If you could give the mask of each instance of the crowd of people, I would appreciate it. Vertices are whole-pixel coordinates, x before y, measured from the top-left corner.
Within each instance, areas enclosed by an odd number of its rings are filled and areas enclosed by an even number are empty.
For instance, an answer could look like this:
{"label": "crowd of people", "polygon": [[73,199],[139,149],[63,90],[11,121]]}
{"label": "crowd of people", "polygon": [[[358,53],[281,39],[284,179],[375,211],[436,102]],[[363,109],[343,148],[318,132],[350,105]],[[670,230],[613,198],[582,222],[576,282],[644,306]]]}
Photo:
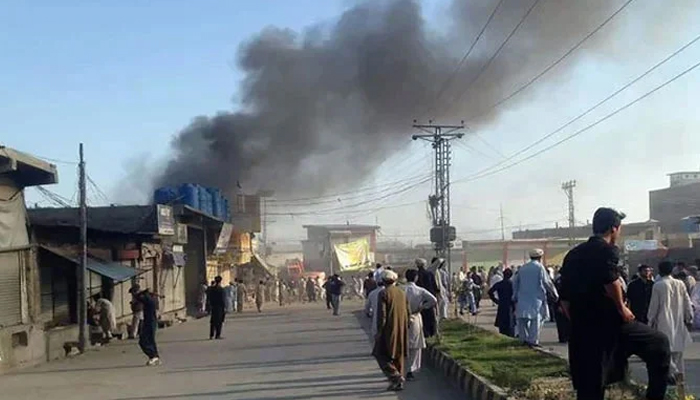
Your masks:
{"label": "crowd of people", "polygon": [[700,285],[697,267],[663,260],[655,268],[642,264],[635,275],[629,276],[627,268],[621,261],[617,244],[621,234],[624,214],[609,208],[601,208],[594,214],[592,238],[568,252],[561,267],[543,265],[544,250],[532,249],[529,253],[530,260],[522,266],[494,267],[486,274],[483,267],[448,275],[443,259],[433,259],[430,265],[423,259],[416,260],[414,269],[406,270],[404,286],[399,283],[399,276],[388,266],[379,265],[363,282],[366,315],[370,318],[373,355],[391,382],[388,390],[402,390],[420,368],[421,352],[427,338],[437,334],[438,321],[448,317],[450,302],[456,300],[459,313],[478,314],[485,295],[497,308],[495,324],[501,334],[517,338],[529,346],[539,347],[541,331],[546,321],[556,322],[559,342],[568,343],[571,375],[579,399],[603,399],[606,385],[622,380],[626,374],[628,357],[635,354],[646,363],[649,377],[646,395],[648,399],[663,399],[667,386],[679,383],[684,377],[683,352],[692,339],[689,331],[700,328]]}
{"label": "crowd of people", "polygon": [[[621,234],[624,214],[608,208],[600,208],[593,217],[593,237],[569,251],[560,268],[543,265],[544,250],[532,249],[527,263],[517,267],[492,267],[487,274],[481,266],[449,276],[444,259],[434,258],[430,263],[420,258],[404,274],[404,284],[392,267],[379,264],[363,279],[354,275],[346,282],[337,273],[322,281],[320,277],[301,278],[297,281],[287,281],[270,278],[258,281],[252,288],[239,279],[224,286],[219,276],[208,285],[203,281],[200,296],[199,312],[210,317],[209,339],[221,339],[226,313],[241,312],[246,302],[253,301],[258,312],[262,312],[265,302],[278,302],[280,306],[294,302],[324,302],[333,315],[339,315],[341,299],[350,297],[365,298],[365,312],[371,320],[371,351],[390,382],[389,390],[400,391],[420,371],[422,350],[426,347],[426,339],[438,334],[440,320],[449,318],[451,304],[457,302],[459,314],[478,315],[486,295],[497,308],[495,324],[501,334],[517,338],[529,346],[539,347],[542,327],[546,321],[556,321],[559,341],[568,343],[571,377],[579,399],[603,399],[606,385],[624,379],[629,356],[637,355],[646,363],[649,377],[646,397],[651,400],[663,399],[667,386],[682,382],[684,375],[683,352],[691,341],[690,330],[700,328],[700,285],[697,267],[663,260],[655,268],[642,264],[631,277],[621,260],[617,244]],[[129,332],[130,337],[139,337],[139,345],[148,358],[148,365],[160,364],[155,338],[158,297],[136,285],[131,288],[133,319]],[[114,308],[108,300],[97,296],[91,303],[91,323],[100,327],[108,340],[115,328]]]}

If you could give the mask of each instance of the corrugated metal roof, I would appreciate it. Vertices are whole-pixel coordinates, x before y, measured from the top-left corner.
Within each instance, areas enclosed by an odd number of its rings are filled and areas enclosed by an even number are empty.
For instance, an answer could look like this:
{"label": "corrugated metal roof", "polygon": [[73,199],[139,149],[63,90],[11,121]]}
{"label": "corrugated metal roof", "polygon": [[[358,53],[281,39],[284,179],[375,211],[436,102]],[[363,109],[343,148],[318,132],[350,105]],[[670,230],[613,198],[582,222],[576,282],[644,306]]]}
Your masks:
{"label": "corrugated metal roof", "polygon": [[[126,206],[92,207],[88,208],[88,229],[99,231],[129,234],[157,234],[157,218],[155,206],[151,205],[143,206]],[[30,225],[53,227],[52,226],[79,228],[80,224],[80,214],[78,208],[31,208],[27,210]]]}
{"label": "corrugated metal roof", "polygon": [[[91,271],[105,277],[107,277],[117,282],[123,282],[132,278],[144,272],[128,267],[118,263],[99,260],[93,257],[88,257],[86,268]],[[62,249],[42,245],[40,247],[77,265],[81,263],[80,262],[77,255]]]}
{"label": "corrugated metal roof", "polygon": [[116,282],[123,282],[130,279],[139,274],[139,270],[116,263],[105,263],[89,258],[88,257],[87,269],[98,274],[112,279]]}

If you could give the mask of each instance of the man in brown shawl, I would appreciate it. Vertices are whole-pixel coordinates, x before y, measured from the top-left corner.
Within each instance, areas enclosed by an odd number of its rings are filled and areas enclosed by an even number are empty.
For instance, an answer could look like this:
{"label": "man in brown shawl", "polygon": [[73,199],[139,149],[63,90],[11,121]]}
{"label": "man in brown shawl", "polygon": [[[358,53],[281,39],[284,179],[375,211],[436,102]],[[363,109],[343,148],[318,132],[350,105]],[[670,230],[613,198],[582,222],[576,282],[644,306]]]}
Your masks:
{"label": "man in brown shawl", "polygon": [[396,391],[404,390],[405,360],[408,353],[408,325],[410,313],[405,292],[395,285],[399,275],[390,270],[384,270],[383,279],[386,288],[379,294],[377,310],[377,333],[373,353],[380,367],[391,383],[387,390]]}

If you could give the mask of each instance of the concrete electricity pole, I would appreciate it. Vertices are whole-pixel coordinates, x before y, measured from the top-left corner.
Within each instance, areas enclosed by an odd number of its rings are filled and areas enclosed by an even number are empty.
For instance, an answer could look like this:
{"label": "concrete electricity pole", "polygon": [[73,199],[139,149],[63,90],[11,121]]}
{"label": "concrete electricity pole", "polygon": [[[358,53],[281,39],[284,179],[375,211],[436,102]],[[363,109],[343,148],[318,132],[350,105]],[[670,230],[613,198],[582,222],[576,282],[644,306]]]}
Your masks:
{"label": "concrete electricity pole", "polygon": [[501,203],[500,205],[500,218],[501,236],[501,240],[504,241],[505,241],[505,230],[504,221],[503,208]]}
{"label": "concrete electricity pole", "polygon": [[452,273],[451,260],[451,248],[456,237],[456,229],[451,224],[450,191],[451,140],[462,138],[465,134],[457,131],[464,129],[464,121],[459,125],[436,125],[431,121],[427,124],[419,124],[414,120],[413,128],[427,132],[423,134],[416,134],[412,136],[413,141],[420,139],[430,142],[435,152],[434,187],[435,192],[429,196],[429,201],[433,226],[430,232],[431,241],[434,245],[437,257],[445,258],[450,277]]}
{"label": "concrete electricity pole", "polygon": [[575,217],[574,192],[574,188],[576,187],[576,180],[573,180],[562,183],[562,189],[565,192],[568,199],[568,212],[569,234],[569,245],[573,246],[574,239]]}
{"label": "concrete electricity pole", "polygon": [[80,267],[77,274],[78,294],[78,309],[79,313],[78,318],[79,331],[78,344],[78,348],[81,353],[85,351],[87,339],[86,340],[87,332],[87,299],[85,286],[85,280],[87,261],[87,209],[86,186],[86,174],[83,147],[81,142],[79,148],[79,209],[80,231]]}

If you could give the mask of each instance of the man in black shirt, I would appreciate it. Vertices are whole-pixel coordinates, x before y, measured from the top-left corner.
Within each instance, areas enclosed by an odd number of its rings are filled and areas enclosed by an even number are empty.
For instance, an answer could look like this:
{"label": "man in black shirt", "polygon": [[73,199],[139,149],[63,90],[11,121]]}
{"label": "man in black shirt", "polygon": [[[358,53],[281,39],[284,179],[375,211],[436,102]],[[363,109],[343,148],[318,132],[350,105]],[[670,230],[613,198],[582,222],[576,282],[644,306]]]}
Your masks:
{"label": "man in black shirt", "polygon": [[605,385],[624,379],[628,357],[633,354],[639,356],[646,364],[648,372],[648,386],[646,396],[647,400],[662,400],[665,394],[669,372],[670,354],[669,342],[666,336],[635,320],[635,316],[625,304],[619,264],[619,253],[616,244],[621,235],[621,223],[625,215],[609,208],[600,208],[595,212],[593,220],[593,236],[586,242],[571,250],[566,256],[561,272],[561,309],[571,320],[571,331],[569,343],[569,359],[572,382],[579,400],[604,400]]}
{"label": "man in black shirt", "polygon": [[652,276],[653,270],[649,265],[640,265],[638,269],[638,276],[629,283],[627,291],[627,296],[630,308],[634,315],[636,320],[645,324],[648,323],[647,315],[651,298],[653,282]]}
{"label": "man in black shirt", "polygon": [[334,316],[339,316],[339,309],[343,288],[345,284],[340,278],[339,274],[334,274],[329,281],[325,284],[328,295],[330,295],[330,302],[332,306]]}
{"label": "man in black shirt", "polygon": [[155,366],[161,364],[155,338],[158,325],[157,312],[157,302],[155,296],[150,293],[147,289],[142,291],[139,285],[135,284],[129,291],[133,296],[134,300],[140,304],[143,312],[143,322],[141,331],[139,335],[139,346],[148,358],[147,366]]}
{"label": "man in black shirt", "polygon": [[210,340],[215,338],[217,339],[221,339],[221,333],[226,311],[225,292],[221,286],[222,278],[221,276],[215,277],[214,285],[208,289],[207,297],[210,305],[211,314],[210,319]]}

